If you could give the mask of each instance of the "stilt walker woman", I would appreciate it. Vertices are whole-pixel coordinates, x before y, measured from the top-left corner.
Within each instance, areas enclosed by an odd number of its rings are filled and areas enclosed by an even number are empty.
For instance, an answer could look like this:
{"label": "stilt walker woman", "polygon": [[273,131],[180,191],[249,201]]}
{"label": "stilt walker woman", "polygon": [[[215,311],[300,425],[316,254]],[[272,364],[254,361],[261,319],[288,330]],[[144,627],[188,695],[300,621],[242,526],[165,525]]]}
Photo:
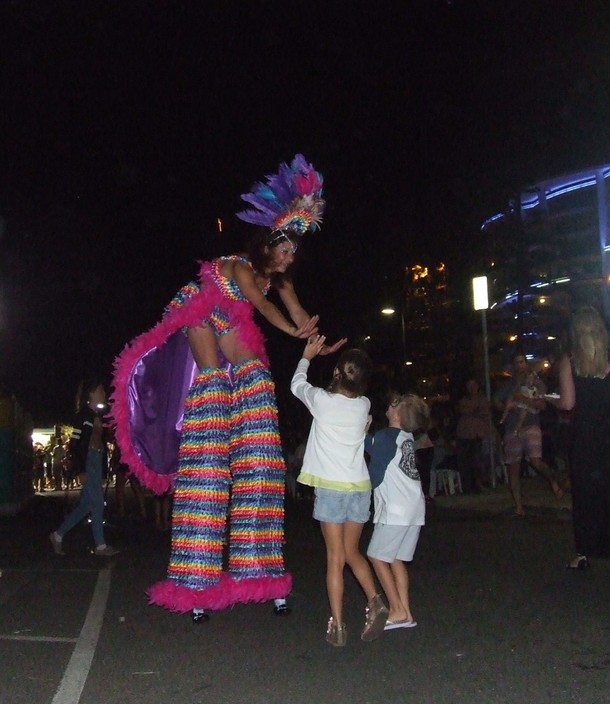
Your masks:
{"label": "stilt walker woman", "polygon": [[[115,366],[113,408],[117,439],[125,462],[144,484],[159,494],[174,486],[171,553],[166,579],[149,588],[150,602],[180,613],[192,611],[194,621],[206,620],[208,610],[219,610],[236,603],[275,600],[275,613],[288,613],[285,599],[291,589],[291,576],[285,572],[282,552],[283,530],[284,463],[279,436],[275,392],[261,332],[252,319],[256,308],[271,324],[294,338],[305,339],[317,332],[318,316],[310,317],[299,302],[288,272],[303,234],[319,229],[323,213],[322,176],[299,153],[289,165],[281,163],[278,173],[257,184],[241,198],[253,207],[237,214],[241,220],[260,226],[251,239],[248,254],[231,255],[202,263],[198,280],[182,288],[170,304],[159,324],[136,339],[119,355]],[[290,319],[265,297],[270,287],[276,287]],[[224,567],[223,556],[227,517],[229,521],[228,568]],[[346,341],[341,340],[323,352],[332,353]]]}

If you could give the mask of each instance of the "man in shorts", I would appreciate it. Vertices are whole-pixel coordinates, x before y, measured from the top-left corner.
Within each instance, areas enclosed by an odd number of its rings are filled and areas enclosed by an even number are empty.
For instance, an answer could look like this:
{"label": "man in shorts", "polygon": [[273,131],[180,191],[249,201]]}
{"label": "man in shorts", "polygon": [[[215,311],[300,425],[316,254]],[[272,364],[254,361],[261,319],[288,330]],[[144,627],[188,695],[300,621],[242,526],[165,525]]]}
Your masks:
{"label": "man in shorts", "polygon": [[560,498],[563,494],[549,467],[542,459],[542,435],[540,423],[540,411],[544,409],[546,403],[544,399],[546,388],[543,382],[536,376],[533,385],[528,383],[528,378],[531,374],[526,357],[521,353],[516,353],[513,359],[513,373],[511,381],[496,394],[495,399],[496,408],[504,413],[504,447],[505,461],[508,467],[508,479],[515,506],[515,516],[525,516],[521,493],[521,463],[523,456],[535,470],[548,481],[551,488],[556,497]]}

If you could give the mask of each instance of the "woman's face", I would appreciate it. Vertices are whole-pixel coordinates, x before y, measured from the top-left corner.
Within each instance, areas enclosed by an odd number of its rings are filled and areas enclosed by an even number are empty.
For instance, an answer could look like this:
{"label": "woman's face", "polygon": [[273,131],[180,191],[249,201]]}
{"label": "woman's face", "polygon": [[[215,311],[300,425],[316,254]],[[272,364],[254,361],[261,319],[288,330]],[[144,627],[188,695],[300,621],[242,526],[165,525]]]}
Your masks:
{"label": "woman's face", "polygon": [[289,238],[282,238],[276,245],[266,248],[269,255],[268,273],[284,273],[293,262],[297,247]]}

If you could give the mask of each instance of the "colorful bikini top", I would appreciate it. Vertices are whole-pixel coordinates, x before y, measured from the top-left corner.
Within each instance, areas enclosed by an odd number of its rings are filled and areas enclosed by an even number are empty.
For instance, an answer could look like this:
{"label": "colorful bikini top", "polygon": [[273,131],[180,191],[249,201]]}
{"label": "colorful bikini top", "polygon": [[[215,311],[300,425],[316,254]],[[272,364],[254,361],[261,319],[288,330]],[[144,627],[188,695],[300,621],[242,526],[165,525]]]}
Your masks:
{"label": "colorful bikini top", "polygon": [[[222,275],[220,268],[225,261],[239,261],[247,264],[253,269],[251,262],[245,257],[238,255],[231,255],[217,258],[212,263],[211,275],[217,287],[221,292],[223,296],[230,300],[239,301],[245,301],[247,300],[241,291],[237,283],[234,279],[229,279]],[[270,281],[262,290],[262,293],[266,296],[270,288]]]}
{"label": "colorful bikini top", "polygon": [[[231,301],[242,302],[248,301],[245,297],[234,279],[229,279],[223,276],[220,270],[222,263],[227,260],[236,261],[242,261],[252,267],[251,263],[247,258],[237,255],[232,255],[218,258],[210,262],[204,262],[202,269],[202,284],[207,276],[211,279],[223,299]],[[191,281],[180,289],[165,309],[165,314],[170,313],[180,308],[189,301],[201,291],[201,284],[196,281]],[[261,291],[266,296],[270,288],[270,282]]]}

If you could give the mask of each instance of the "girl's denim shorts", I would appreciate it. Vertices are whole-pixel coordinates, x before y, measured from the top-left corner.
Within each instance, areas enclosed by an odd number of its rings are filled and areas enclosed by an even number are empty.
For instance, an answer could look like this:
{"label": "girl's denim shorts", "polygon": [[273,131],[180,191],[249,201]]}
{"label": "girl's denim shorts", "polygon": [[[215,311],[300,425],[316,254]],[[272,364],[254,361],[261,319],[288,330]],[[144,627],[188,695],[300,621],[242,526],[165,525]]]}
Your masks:
{"label": "girl's denim shorts", "polygon": [[334,490],[317,487],[315,491],[315,497],[313,515],[314,519],[324,522],[340,524],[347,522],[366,523],[370,518],[371,490],[359,491],[346,491]]}

